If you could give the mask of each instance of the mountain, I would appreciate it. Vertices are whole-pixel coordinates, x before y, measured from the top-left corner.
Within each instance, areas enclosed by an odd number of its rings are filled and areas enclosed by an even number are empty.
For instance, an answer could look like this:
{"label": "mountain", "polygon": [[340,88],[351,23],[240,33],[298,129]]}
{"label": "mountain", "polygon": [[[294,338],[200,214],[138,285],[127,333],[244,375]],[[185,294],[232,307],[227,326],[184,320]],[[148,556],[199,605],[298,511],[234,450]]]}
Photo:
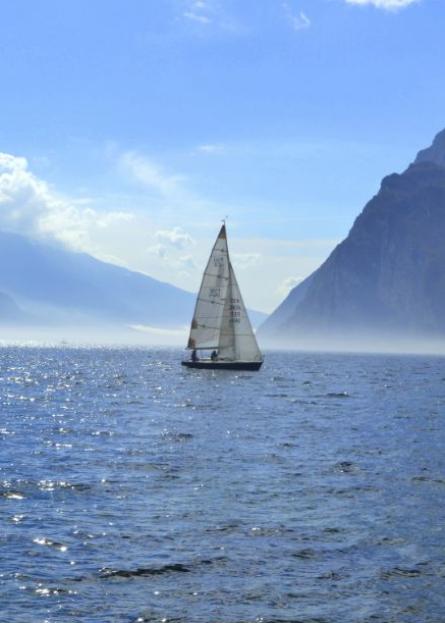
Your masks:
{"label": "mountain", "polygon": [[[172,328],[184,327],[190,322],[195,302],[195,295],[166,283],[158,281],[146,275],[98,260],[87,254],[70,251],[61,246],[35,241],[20,235],[7,232],[0,232],[0,290],[6,297],[4,301],[5,310],[9,309],[10,316],[14,317],[11,306],[14,300],[23,311],[22,315],[16,314],[16,319],[24,322],[23,312],[27,314],[26,321],[32,324],[50,324],[63,325],[69,323],[101,323],[125,325],[148,325],[153,327]],[[254,319],[264,319],[264,314],[254,313]],[[0,320],[2,320],[0,299]]]}
{"label": "mountain", "polygon": [[10,296],[0,291],[0,322],[4,323],[15,322],[19,319],[24,319],[24,315],[22,311],[15,302]]}
{"label": "mountain", "polygon": [[138,273],[97,260],[86,254],[69,251],[63,247],[35,241],[16,234],[0,231],[0,291],[7,293],[25,310],[33,314],[35,319],[45,320],[49,315],[53,321],[63,322],[68,318],[81,320],[96,319],[168,326],[181,325],[192,313],[194,298],[192,294]]}
{"label": "mountain", "polygon": [[282,341],[312,338],[322,340],[328,338],[357,336],[367,334],[371,336],[414,336],[424,337],[445,336],[445,130],[436,136],[432,146],[420,152],[414,162],[401,174],[393,174],[383,179],[379,192],[369,202],[356,220],[346,239],[337,246],[322,266],[289,293],[287,298],[260,328],[259,335],[265,338],[276,338]]}

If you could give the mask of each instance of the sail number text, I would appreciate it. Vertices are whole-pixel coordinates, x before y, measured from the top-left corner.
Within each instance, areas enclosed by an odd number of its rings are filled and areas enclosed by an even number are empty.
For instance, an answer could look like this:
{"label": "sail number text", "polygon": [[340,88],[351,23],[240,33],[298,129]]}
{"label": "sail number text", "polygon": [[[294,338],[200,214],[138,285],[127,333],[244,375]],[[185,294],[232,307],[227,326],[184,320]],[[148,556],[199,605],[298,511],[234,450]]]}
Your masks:
{"label": "sail number text", "polygon": [[241,318],[241,307],[239,298],[233,298],[233,296],[230,300],[230,305],[229,309],[230,315],[230,321],[232,324],[237,323],[239,323]]}
{"label": "sail number text", "polygon": [[213,287],[209,289],[209,297],[212,298],[220,298],[221,296],[221,288],[215,287]]}

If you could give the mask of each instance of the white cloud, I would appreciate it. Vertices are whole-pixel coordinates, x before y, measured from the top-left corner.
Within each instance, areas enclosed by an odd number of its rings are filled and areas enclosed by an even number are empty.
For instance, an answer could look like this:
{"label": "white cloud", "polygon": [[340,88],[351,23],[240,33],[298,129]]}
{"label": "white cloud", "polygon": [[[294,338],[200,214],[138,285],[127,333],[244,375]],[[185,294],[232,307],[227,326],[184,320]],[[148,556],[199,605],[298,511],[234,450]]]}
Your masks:
{"label": "white cloud", "polygon": [[38,178],[29,170],[26,158],[0,152],[0,228],[33,237],[53,238],[65,243],[74,248],[81,249],[88,245],[90,232],[94,229],[105,229],[118,223],[131,221],[134,216],[130,213],[119,211],[102,213],[90,207],[91,200],[85,198],[77,199],[64,197],[54,191],[47,182]]}
{"label": "white cloud", "polygon": [[420,0],[345,0],[348,4],[361,5],[372,5],[377,8],[388,10],[396,10],[404,8]]}
{"label": "white cloud", "polygon": [[184,176],[167,174],[155,163],[148,158],[134,151],[130,151],[122,154],[119,158],[118,164],[125,173],[129,174],[132,179],[142,184],[147,188],[160,195],[167,197],[175,195],[180,191],[182,182],[186,179]]}
{"label": "white cloud", "polygon": [[210,18],[205,15],[190,11],[186,11],[183,15],[187,18],[201,23],[203,24],[207,24],[211,22]]}
{"label": "white cloud", "polygon": [[294,11],[289,2],[285,1],[282,4],[282,5],[289,23],[295,31],[307,29],[311,26],[311,21],[307,15],[302,11]]}
{"label": "white cloud", "polygon": [[[189,255],[185,255],[187,256],[183,256],[179,257],[178,262],[179,265],[183,270],[188,271],[193,271],[197,269],[193,256]],[[187,273],[184,274],[188,274],[188,272]]]}
{"label": "white cloud", "polygon": [[164,245],[160,244],[156,244],[147,248],[147,250],[149,253],[154,255],[162,259],[165,259],[167,255],[167,249]]}
{"label": "white cloud", "polygon": [[28,164],[26,158],[14,156],[10,154],[0,152],[0,170],[9,171],[23,171],[27,169]]}
{"label": "white cloud", "polygon": [[302,277],[288,277],[281,282],[277,289],[277,293],[281,296],[286,297],[292,289],[302,281]]}
{"label": "white cloud", "polygon": [[194,222],[201,220],[204,212],[207,219],[219,219],[220,207],[213,202],[207,200],[189,188],[188,179],[185,175],[168,172],[151,158],[135,151],[114,154],[114,161],[125,182],[134,185],[135,181],[143,189],[144,210],[154,219],[169,224],[169,228],[174,227],[180,222]]}
{"label": "white cloud", "polygon": [[205,25],[211,23],[212,21],[211,15],[212,11],[212,7],[208,1],[209,0],[188,0],[186,4],[186,9],[183,14],[185,18]]}
{"label": "white cloud", "polygon": [[224,145],[220,144],[202,144],[204,145],[199,145],[196,149],[198,151],[206,154],[217,155],[224,153],[225,149]]}
{"label": "white cloud", "polygon": [[155,238],[160,241],[171,245],[179,249],[183,249],[194,244],[193,238],[179,227],[175,227],[170,230],[160,230],[155,233]]}
{"label": "white cloud", "polygon": [[254,253],[232,253],[232,258],[236,267],[242,270],[249,268],[258,264],[261,259],[261,254],[252,252]]}
{"label": "white cloud", "polygon": [[146,249],[149,254],[160,261],[164,270],[175,273],[176,277],[180,276],[185,277],[190,277],[190,274],[197,270],[196,264],[192,255],[178,255],[176,249],[168,248],[164,245],[159,243],[149,247]]}
{"label": "white cloud", "polygon": [[230,9],[230,3],[224,2],[220,0],[178,0],[180,3],[182,15],[185,21],[197,27],[200,35],[205,34],[225,33],[226,35],[237,36],[245,34],[245,29]]}
{"label": "white cloud", "polygon": [[191,273],[197,269],[193,256],[189,254],[185,255],[180,255],[181,252],[195,244],[194,239],[188,234],[178,227],[174,227],[173,229],[157,230],[152,237],[156,243],[147,248],[148,253],[160,259],[165,269],[173,271],[184,277],[189,277]]}

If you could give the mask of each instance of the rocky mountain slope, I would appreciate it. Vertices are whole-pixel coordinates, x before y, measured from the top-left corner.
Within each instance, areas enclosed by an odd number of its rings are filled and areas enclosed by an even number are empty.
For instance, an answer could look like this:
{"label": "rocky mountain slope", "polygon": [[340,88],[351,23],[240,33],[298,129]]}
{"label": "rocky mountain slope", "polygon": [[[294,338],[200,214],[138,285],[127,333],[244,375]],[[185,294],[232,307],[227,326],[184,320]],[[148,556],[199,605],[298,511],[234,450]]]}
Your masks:
{"label": "rocky mountain slope", "polygon": [[379,192],[366,206],[355,222],[347,238],[337,246],[321,267],[302,283],[293,289],[286,299],[261,327],[259,336],[286,340],[303,336],[374,335],[445,336],[445,130],[436,136],[432,146],[420,152],[415,161],[403,174],[393,174],[383,179]]}

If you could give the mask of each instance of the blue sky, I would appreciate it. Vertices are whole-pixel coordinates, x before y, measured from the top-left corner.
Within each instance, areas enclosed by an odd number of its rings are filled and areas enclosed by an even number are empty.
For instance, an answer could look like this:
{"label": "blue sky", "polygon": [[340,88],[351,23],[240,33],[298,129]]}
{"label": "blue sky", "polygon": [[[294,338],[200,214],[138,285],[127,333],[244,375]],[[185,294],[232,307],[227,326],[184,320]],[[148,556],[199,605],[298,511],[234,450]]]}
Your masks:
{"label": "blue sky", "polygon": [[233,259],[248,305],[271,312],[291,286],[313,271],[345,235],[367,200],[378,190],[380,179],[389,172],[402,170],[445,124],[445,83],[443,79],[445,6],[442,0],[130,0],[40,0],[35,3],[17,0],[3,4],[0,25],[0,152],[0,226],[33,236],[52,238],[191,290],[197,288],[202,267],[222,217],[228,214]]}

